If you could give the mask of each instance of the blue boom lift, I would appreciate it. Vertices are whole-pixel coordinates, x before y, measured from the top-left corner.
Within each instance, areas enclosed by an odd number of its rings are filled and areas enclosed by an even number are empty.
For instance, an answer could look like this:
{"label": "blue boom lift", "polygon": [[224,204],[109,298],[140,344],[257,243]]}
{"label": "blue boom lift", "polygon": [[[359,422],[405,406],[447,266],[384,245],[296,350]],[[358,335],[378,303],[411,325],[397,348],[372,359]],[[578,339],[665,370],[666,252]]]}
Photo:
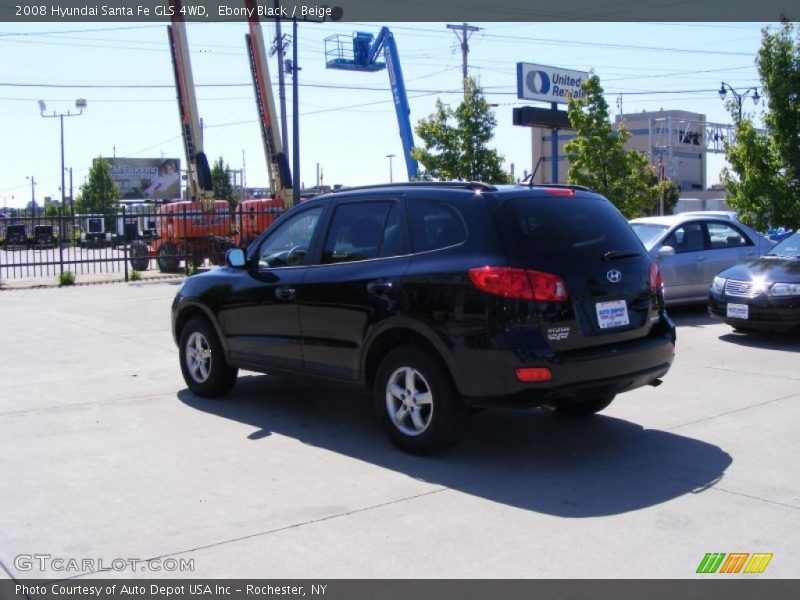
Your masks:
{"label": "blue boom lift", "polygon": [[[339,35],[331,36],[325,39],[326,64],[328,68],[346,70],[373,72],[387,68],[389,76],[409,180],[414,180],[418,171],[418,163],[410,156],[414,145],[410,119],[410,110],[396,44],[393,35],[387,27],[382,27],[376,38],[371,33],[357,32],[352,38]],[[385,62],[377,62],[382,49]]]}

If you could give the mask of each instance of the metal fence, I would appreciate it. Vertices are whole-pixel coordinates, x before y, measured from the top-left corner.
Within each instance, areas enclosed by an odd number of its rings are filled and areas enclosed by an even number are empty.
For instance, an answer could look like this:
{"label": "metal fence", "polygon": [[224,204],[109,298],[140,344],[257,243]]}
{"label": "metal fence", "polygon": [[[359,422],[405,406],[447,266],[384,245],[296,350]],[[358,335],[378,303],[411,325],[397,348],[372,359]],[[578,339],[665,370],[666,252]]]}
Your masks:
{"label": "metal fence", "polygon": [[70,272],[77,276],[110,273],[123,274],[125,281],[129,280],[133,271],[159,270],[164,273],[189,273],[193,268],[211,264],[222,264],[227,250],[234,247],[245,247],[280,215],[282,208],[273,200],[245,201],[232,213],[225,202],[217,201],[212,211],[203,210],[199,203],[181,202],[159,206],[123,207],[117,213],[49,216],[26,214],[0,219],[0,280],[52,278]]}

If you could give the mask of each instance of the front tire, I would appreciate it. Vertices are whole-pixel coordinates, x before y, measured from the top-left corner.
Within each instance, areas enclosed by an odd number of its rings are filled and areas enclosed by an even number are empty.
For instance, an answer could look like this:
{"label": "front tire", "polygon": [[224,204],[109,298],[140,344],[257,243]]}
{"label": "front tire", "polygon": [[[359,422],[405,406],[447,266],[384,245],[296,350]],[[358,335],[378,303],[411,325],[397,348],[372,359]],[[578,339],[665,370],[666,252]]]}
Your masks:
{"label": "front tire", "polygon": [[221,397],[231,390],[235,384],[238,373],[238,369],[227,364],[222,346],[214,328],[207,320],[200,318],[193,318],[187,322],[181,332],[179,343],[179,353],[181,370],[185,381],[190,391],[199,396],[206,397]]}
{"label": "front tire", "polygon": [[609,394],[607,395],[584,399],[558,406],[556,410],[560,413],[572,417],[583,417],[590,416],[605,409],[612,403],[615,398],[616,394]]}
{"label": "front tire", "polygon": [[382,426],[391,441],[403,451],[414,454],[428,454],[442,450],[454,444],[463,428],[466,411],[445,368],[440,359],[428,351],[414,346],[404,346],[391,351],[381,362],[376,375],[373,393],[373,403]]}

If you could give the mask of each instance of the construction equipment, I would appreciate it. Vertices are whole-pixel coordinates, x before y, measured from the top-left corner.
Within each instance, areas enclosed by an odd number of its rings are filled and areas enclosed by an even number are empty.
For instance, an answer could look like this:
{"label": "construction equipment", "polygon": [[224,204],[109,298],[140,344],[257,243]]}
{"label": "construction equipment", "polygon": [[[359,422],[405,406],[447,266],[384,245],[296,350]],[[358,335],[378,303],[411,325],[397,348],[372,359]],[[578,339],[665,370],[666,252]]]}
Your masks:
{"label": "construction equipment", "polygon": [[[363,32],[356,32],[351,39],[339,34],[325,38],[326,67],[333,69],[373,72],[386,68],[389,74],[391,87],[405,159],[409,181],[415,180],[418,172],[418,162],[410,156],[414,145],[410,117],[410,110],[396,43],[393,35],[387,27],[382,27],[377,36]],[[382,49],[385,62],[377,62]],[[352,47],[347,43],[352,41]]]}
{"label": "construction equipment", "polygon": [[288,159],[282,145],[265,47],[259,19],[256,0],[244,0],[248,11],[248,21],[249,33],[245,35],[248,52],[264,147],[270,188],[273,198],[281,200],[285,209],[292,208],[294,193]]}
{"label": "construction equipment", "polygon": [[229,205],[226,200],[215,200],[209,164],[204,150],[191,67],[186,30],[180,0],[170,0],[171,14],[171,25],[167,28],[174,72],[182,133],[187,162],[187,179],[189,200],[162,205],[158,211],[156,227],[157,236],[149,245],[139,240],[130,246],[131,264],[135,270],[147,270],[151,258],[155,258],[161,272],[172,272],[178,269],[182,258],[196,266],[201,265],[207,258],[214,264],[222,264],[226,250],[234,246],[231,236],[231,223]]}
{"label": "construction equipment", "polygon": [[248,16],[249,32],[245,36],[266,161],[270,193],[270,198],[245,200],[238,205],[235,212],[235,221],[238,228],[237,245],[246,246],[271,224],[283,211],[293,207],[295,196],[288,159],[282,145],[265,46],[259,20],[256,0],[245,0]]}

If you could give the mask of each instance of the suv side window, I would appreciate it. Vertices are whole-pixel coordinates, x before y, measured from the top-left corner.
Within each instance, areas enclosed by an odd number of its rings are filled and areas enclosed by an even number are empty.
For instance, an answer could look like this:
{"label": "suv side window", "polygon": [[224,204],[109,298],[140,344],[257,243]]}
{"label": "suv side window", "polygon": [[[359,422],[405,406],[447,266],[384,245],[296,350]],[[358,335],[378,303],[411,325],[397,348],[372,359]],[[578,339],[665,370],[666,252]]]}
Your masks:
{"label": "suv side window", "polygon": [[322,212],[322,207],[320,206],[295,215],[284,223],[271,235],[265,241],[259,250],[259,268],[276,268],[301,265],[304,261],[315,230]]}
{"label": "suv side window", "polygon": [[707,227],[711,244],[711,249],[716,249],[733,248],[752,245],[750,241],[735,228],[727,224],[715,222],[708,222]]}
{"label": "suv side window", "polygon": [[409,205],[411,235],[414,252],[425,252],[459,244],[466,240],[466,231],[462,221],[454,208],[441,203],[430,201],[411,201]]}
{"label": "suv side window", "polygon": [[672,246],[675,250],[676,254],[699,251],[705,250],[704,232],[702,223],[698,222],[690,222],[679,227],[670,234],[663,242],[662,246]]}
{"label": "suv side window", "polygon": [[402,233],[399,220],[399,210],[396,202],[388,201],[384,202],[363,202],[342,204],[336,207],[324,246],[321,263],[328,264],[365,260],[374,258],[395,256],[401,253],[403,246]]}

